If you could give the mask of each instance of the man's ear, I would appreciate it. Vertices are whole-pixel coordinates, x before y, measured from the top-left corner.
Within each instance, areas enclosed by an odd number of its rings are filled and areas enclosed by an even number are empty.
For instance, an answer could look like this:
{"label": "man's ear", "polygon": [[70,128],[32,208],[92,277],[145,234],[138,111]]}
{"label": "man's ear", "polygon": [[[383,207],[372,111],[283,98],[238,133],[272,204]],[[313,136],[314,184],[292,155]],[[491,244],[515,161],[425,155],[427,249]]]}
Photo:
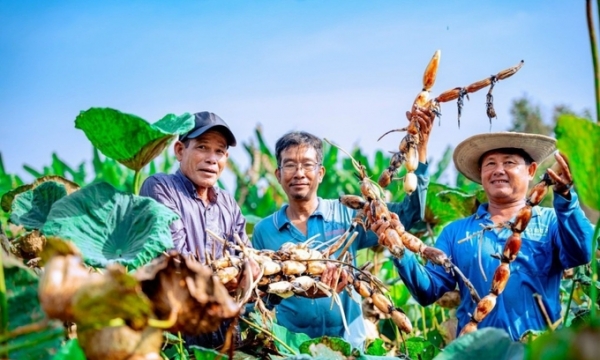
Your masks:
{"label": "man's ear", "polygon": [[277,167],[274,172],[275,175],[278,181],[281,182],[281,177],[280,179],[281,173],[279,167]]}
{"label": "man's ear", "polygon": [[539,165],[535,162],[533,162],[529,165],[528,172],[530,179],[533,179],[537,170],[538,166]]}
{"label": "man's ear", "polygon": [[321,183],[324,177],[326,171],[325,167],[321,165],[319,171],[319,183]]}
{"label": "man's ear", "polygon": [[177,140],[174,145],[174,152],[179,162],[181,162],[183,157],[183,151],[185,150],[185,146],[183,142]]}

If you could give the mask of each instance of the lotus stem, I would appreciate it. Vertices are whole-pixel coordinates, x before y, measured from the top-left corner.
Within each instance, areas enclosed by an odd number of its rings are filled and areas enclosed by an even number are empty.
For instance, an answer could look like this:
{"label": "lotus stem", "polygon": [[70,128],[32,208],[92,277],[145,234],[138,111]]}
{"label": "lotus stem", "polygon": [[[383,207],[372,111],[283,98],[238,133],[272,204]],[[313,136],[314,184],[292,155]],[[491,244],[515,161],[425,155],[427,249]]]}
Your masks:
{"label": "lotus stem", "polygon": [[596,121],[600,123],[600,75],[598,67],[598,59],[596,39],[592,10],[592,4],[591,0],[586,0],[586,15],[591,48],[594,73],[595,94],[596,98]]}
{"label": "lotus stem", "polygon": [[297,353],[283,341],[277,337],[272,333],[253,323],[241,317],[240,320],[241,320],[254,329],[264,333],[271,337],[272,337],[272,339],[278,342],[287,350],[293,355],[297,355]]}
{"label": "lotus stem", "polygon": [[0,355],[3,356],[8,353],[14,351],[34,346],[35,345],[60,336],[64,333],[64,329],[60,328],[35,338],[31,340],[13,344],[3,345],[0,346]]}
{"label": "lotus stem", "polygon": [[592,283],[590,292],[590,296],[592,301],[591,312],[591,318],[594,319],[596,315],[596,307],[598,291],[596,285],[597,280],[598,282],[598,273],[596,252],[597,244],[598,237],[600,229],[600,219],[596,224],[592,241],[592,247],[591,251],[592,255],[591,263],[592,269]]}
{"label": "lotus stem", "polygon": [[569,296],[566,309],[563,320],[563,324],[567,324],[567,321],[569,313],[571,306],[573,296],[575,288],[576,288],[578,281],[574,280],[572,280],[572,285]]}
{"label": "lotus stem", "polygon": [[[6,285],[4,282],[4,266],[3,262],[4,254],[0,254],[0,334],[5,334],[8,330],[8,300],[6,296]],[[0,355],[2,355],[1,351]]]}
{"label": "lotus stem", "polygon": [[133,188],[133,192],[136,196],[137,195],[139,194],[140,186],[141,172],[140,170],[136,170],[134,175]]}

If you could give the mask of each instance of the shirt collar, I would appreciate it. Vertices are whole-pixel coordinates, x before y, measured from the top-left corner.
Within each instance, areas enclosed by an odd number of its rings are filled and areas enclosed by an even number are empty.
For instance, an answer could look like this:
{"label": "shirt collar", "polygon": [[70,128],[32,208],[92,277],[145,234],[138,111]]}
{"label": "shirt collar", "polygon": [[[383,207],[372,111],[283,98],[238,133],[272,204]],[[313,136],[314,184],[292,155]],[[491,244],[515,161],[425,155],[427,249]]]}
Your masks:
{"label": "shirt collar", "polygon": [[[178,169],[175,174],[183,183],[186,190],[192,198],[198,198],[197,192],[194,183],[181,172],[181,169]],[[215,200],[210,202],[216,202],[220,191],[218,187],[213,186],[209,191],[209,200],[214,199]],[[214,195],[214,198],[210,195]]]}
{"label": "shirt collar", "polygon": [[[280,209],[280,210],[275,213],[275,226],[279,229],[277,230],[281,230],[285,227],[289,225],[286,224],[291,224],[291,222],[286,214],[286,210],[289,206],[289,204],[284,204]],[[309,217],[318,216],[325,218],[325,214],[331,210],[326,208],[325,202],[321,201],[322,199],[318,197],[318,205],[316,209]]]}
{"label": "shirt collar", "polygon": [[[484,204],[480,204],[475,214],[475,219],[479,219],[483,218],[488,219],[492,216],[491,215],[488,211],[488,203],[482,203]],[[539,206],[534,206],[532,209],[532,217],[535,217],[540,215],[540,211]]]}

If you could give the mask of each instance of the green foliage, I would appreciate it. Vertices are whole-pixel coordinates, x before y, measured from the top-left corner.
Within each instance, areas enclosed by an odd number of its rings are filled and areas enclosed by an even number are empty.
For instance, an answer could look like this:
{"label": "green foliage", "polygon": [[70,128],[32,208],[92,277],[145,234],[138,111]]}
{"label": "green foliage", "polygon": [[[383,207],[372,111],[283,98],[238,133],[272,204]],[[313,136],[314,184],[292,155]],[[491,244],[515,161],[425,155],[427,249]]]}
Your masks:
{"label": "green foliage", "polygon": [[381,338],[377,338],[371,343],[367,346],[366,350],[366,354],[369,355],[374,355],[379,356],[387,354],[388,350],[386,349],[384,345],[385,343]]}
{"label": "green foliage", "polygon": [[347,342],[340,338],[324,336],[323,337],[315,338],[304,342],[300,345],[299,349],[300,353],[306,354],[310,354],[309,349],[311,345],[316,344],[322,344],[334,351],[340,352],[344,356],[349,356],[352,352],[352,346]]}
{"label": "green foliage", "polygon": [[512,117],[512,126],[509,131],[521,132],[539,134],[548,136],[552,134],[552,130],[553,126],[544,122],[541,115],[540,106],[532,104],[530,99],[523,97],[518,99],[513,100],[510,112]]}
{"label": "green foliage", "polygon": [[579,360],[596,358],[600,350],[600,325],[597,319],[592,319],[587,321],[580,326],[575,326],[563,328],[554,332],[548,332],[542,335],[533,341],[527,349],[526,356],[527,359],[542,359],[547,360],[570,359]]}
{"label": "green foliage", "polygon": [[176,135],[183,134],[192,129],[194,125],[194,117],[187,113],[180,116],[169,114],[155,123],[151,124],[139,117],[108,108],[91,108],[86,111],[82,111],[75,120],[75,127],[84,131],[90,142],[104,154],[133,170],[138,171],[146,165],[164,150],[168,144]]}
{"label": "green foliage", "polygon": [[152,260],[164,251],[174,247],[168,225],[178,218],[176,214],[163,205],[150,198],[137,196],[119,191],[107,183],[97,183],[85,187],[54,204],[42,229],[42,233],[47,236],[54,236],[73,241],[81,251],[86,264],[93,267],[104,267],[112,262],[117,262],[130,269],[134,269]]}
{"label": "green foliage", "polygon": [[419,337],[412,337],[408,339],[402,345],[401,349],[402,353],[407,351],[410,358],[414,359],[418,358],[424,360],[430,360],[434,358],[437,353],[439,353],[439,349],[434,346],[427,340],[423,338]]}
{"label": "green foliage", "polygon": [[45,182],[31,190],[26,191],[16,196],[12,204],[10,220],[13,224],[22,225],[27,230],[39,229],[43,226],[50,211],[54,203],[67,195],[66,186],[53,181]]}
{"label": "green foliage", "polygon": [[[303,333],[295,333],[280,325],[273,323],[271,326],[271,331],[275,337],[276,337],[284,343],[296,353],[300,353],[300,347],[304,342],[311,340],[309,336]],[[276,341],[275,344],[279,352],[283,354],[290,354],[289,350],[278,341]]]}
{"label": "green foliage", "polygon": [[590,144],[598,144],[600,140],[600,126],[588,120],[566,115],[559,118],[555,131],[557,136],[558,144],[558,149],[568,158],[570,167],[573,177],[576,181],[577,192],[581,198],[581,202],[590,207],[596,210],[600,210],[600,180],[597,175],[597,171],[594,171],[600,163],[600,152],[596,146],[590,146]]}
{"label": "green foliage", "polygon": [[[40,306],[37,292],[38,278],[33,271],[27,268],[15,259],[1,254],[5,278],[9,310],[8,325],[8,342],[0,347],[0,352],[8,349],[10,359],[49,359],[57,350],[65,334],[61,322],[51,321],[35,330],[19,336],[11,336],[10,332],[28,324],[39,323],[46,318]],[[3,337],[7,334],[1,334]]]}
{"label": "green foliage", "polygon": [[524,344],[513,342],[508,334],[503,330],[495,328],[484,328],[477,331],[462,336],[454,341],[443,350],[440,354],[435,357],[435,360],[452,360],[475,359],[487,359],[502,360],[500,359],[512,360],[523,359],[525,348]]}
{"label": "green foliage", "polygon": [[85,354],[81,348],[77,339],[69,340],[63,345],[52,359],[53,360],[86,360]]}

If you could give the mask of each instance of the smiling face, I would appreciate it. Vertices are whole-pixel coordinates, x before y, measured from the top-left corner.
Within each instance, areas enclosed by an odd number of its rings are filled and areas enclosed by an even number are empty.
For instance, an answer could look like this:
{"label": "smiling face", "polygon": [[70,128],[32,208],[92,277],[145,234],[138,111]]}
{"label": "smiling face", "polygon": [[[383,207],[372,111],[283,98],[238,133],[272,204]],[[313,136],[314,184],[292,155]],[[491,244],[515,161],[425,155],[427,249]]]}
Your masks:
{"label": "smiling face", "polygon": [[228,158],[227,143],[225,138],[219,131],[209,131],[194,139],[190,139],[187,146],[178,140],[175,144],[174,151],[179,162],[182,173],[193,182],[197,190],[198,194],[202,199],[206,200],[207,196],[207,190],[215,185],[226,164]]}
{"label": "smiling face", "polygon": [[524,200],[527,194],[529,183],[533,178],[538,165],[534,162],[528,165],[522,156],[515,154],[507,154],[499,152],[491,152],[484,155],[481,162],[481,171],[482,185],[487,195],[490,202],[501,203],[509,203]]}
{"label": "smiling face", "polygon": [[278,180],[288,197],[289,202],[296,201],[309,201],[317,198],[316,194],[319,184],[322,180],[325,170],[319,163],[316,150],[310,146],[303,145],[299,146],[292,146],[282,150],[280,154],[281,160],[279,166],[275,173]]}

